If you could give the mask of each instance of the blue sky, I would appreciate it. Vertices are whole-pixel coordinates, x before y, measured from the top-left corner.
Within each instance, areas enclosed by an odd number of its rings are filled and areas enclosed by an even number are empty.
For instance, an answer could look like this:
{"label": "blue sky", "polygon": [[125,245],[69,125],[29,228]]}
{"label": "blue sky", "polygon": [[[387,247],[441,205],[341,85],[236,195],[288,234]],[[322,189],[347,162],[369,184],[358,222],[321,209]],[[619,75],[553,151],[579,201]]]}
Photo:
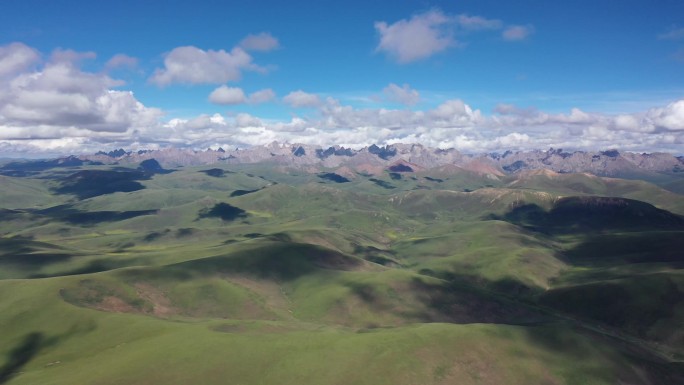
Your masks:
{"label": "blue sky", "polygon": [[0,155],[84,151],[117,146],[140,147],[184,146],[198,148],[223,145],[249,146],[271,141],[362,146],[372,143],[415,142],[470,151],[558,147],[585,149],[613,147],[629,150],[682,152],[684,141],[684,3],[680,1],[450,1],[298,2],[264,1],[235,2],[215,1],[119,2],[3,0],[0,23]]}

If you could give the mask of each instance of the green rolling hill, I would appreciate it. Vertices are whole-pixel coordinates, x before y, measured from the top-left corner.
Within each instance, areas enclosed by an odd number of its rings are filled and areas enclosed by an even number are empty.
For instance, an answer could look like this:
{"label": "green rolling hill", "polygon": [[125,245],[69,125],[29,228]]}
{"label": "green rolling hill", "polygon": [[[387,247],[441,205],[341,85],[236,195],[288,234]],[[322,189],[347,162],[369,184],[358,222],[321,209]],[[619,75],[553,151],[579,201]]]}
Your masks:
{"label": "green rolling hill", "polygon": [[455,168],[371,175],[350,171],[343,176],[323,167],[309,170],[223,164],[215,167],[185,167],[158,173],[97,164],[42,170],[26,176],[1,176],[0,201],[0,384],[386,384],[616,384],[684,383],[684,197],[643,181],[596,177],[591,175],[531,172],[495,177]]}

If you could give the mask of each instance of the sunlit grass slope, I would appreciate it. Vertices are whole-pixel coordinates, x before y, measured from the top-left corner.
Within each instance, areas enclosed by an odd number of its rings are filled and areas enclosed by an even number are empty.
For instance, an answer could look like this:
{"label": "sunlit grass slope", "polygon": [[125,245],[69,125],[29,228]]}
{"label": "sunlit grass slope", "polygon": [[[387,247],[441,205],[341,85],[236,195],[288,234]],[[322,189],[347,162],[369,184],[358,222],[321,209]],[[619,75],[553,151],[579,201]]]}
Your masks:
{"label": "sunlit grass slope", "polygon": [[442,170],[374,176],[357,174],[346,181],[318,176],[335,170],[308,170],[242,165],[190,168],[155,175],[99,166],[2,179],[0,230],[0,384],[533,384],[683,383],[684,341],[683,228],[679,214],[684,198],[644,182],[571,175],[525,175],[499,178],[462,170]]}

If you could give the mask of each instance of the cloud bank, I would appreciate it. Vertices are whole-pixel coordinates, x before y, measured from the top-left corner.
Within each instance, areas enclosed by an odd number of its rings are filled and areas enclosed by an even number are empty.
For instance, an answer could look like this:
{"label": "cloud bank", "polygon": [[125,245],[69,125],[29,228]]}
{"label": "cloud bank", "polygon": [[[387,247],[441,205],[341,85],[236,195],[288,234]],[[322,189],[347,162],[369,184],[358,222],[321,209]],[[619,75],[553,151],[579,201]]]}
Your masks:
{"label": "cloud bank", "polygon": [[140,103],[130,91],[115,90],[114,87],[122,86],[124,82],[111,78],[103,73],[92,73],[81,70],[79,62],[94,58],[94,53],[83,53],[66,50],[55,50],[47,61],[42,62],[35,51],[19,42],[0,48],[0,90],[0,141],[12,144],[35,143],[38,151],[58,147],[62,144],[72,144],[93,139],[105,141],[109,138],[130,138],[135,132],[156,126],[162,115],[161,110],[147,107]]}
{"label": "cloud bank", "polygon": [[[224,84],[215,89],[208,98],[214,103],[236,105],[230,115],[203,114],[187,119],[165,119],[163,110],[143,105],[123,82],[110,76],[106,70],[90,72],[85,65],[95,57],[95,53],[58,50],[47,56],[19,42],[0,47],[0,156],[36,156],[53,154],[88,153],[111,148],[152,149],[171,146],[201,149],[209,147],[262,145],[274,141],[327,146],[337,144],[357,148],[373,144],[416,143],[443,148],[453,147],[466,152],[475,152],[541,148],[590,149],[614,148],[636,151],[666,151],[681,153],[684,146],[684,98],[635,113],[610,115],[573,108],[564,113],[552,113],[533,108],[500,103],[492,112],[484,112],[460,99],[449,99],[430,105],[421,100],[419,91],[406,84],[391,83],[382,90],[385,101],[401,104],[401,108],[358,108],[335,98],[295,89],[281,98],[282,105],[291,107],[290,118],[283,120],[268,119],[241,111],[239,105],[277,101],[275,92],[269,88],[246,94],[243,89]],[[134,62],[122,56],[119,60],[122,66]],[[217,76],[217,80],[225,80],[225,75]],[[173,77],[183,72],[174,70]],[[220,51],[214,53],[222,58]]]}

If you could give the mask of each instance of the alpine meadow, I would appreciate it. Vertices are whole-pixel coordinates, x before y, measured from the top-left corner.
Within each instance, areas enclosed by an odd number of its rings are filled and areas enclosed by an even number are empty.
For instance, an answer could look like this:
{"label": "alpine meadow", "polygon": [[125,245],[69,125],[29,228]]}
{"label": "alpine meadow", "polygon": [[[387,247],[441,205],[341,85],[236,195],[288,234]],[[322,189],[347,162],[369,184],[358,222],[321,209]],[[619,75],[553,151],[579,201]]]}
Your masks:
{"label": "alpine meadow", "polygon": [[526,0],[512,4],[491,0],[376,2],[219,2],[114,2],[7,0],[0,5],[0,385],[163,385],[199,384],[262,385],[631,384],[684,384],[684,18],[684,6],[678,2],[545,2]]}

